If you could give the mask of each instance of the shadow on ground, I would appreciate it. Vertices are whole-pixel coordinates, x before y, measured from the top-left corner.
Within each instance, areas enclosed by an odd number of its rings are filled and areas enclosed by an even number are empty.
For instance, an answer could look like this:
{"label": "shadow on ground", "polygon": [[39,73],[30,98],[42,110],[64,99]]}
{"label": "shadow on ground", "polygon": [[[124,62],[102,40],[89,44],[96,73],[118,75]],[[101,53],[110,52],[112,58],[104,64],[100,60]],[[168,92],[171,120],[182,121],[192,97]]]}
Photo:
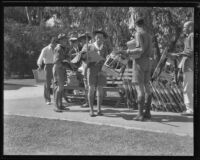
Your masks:
{"label": "shadow on ground", "polygon": [[[152,117],[151,121],[154,122],[166,123],[169,122],[193,122],[193,117],[191,116],[187,116],[171,115],[152,115]],[[133,120],[134,116],[135,118],[137,114],[137,111],[121,111],[111,110],[111,109],[107,111],[105,109],[104,111],[105,115],[103,116],[108,117],[120,117],[126,120]],[[121,113],[123,112],[127,112],[132,113],[132,114]],[[105,114],[108,113],[110,114]]]}
{"label": "shadow on ground", "polygon": [[[186,123],[193,122],[193,117],[191,116],[167,115],[152,115],[152,117],[150,121],[148,122],[156,122],[164,124],[169,125],[176,127],[179,127],[176,125],[167,124],[167,123],[172,122],[184,122]],[[130,121],[130,120],[132,121],[134,117],[135,118],[137,114],[137,110],[131,110],[125,109],[121,110],[113,109],[108,109],[104,108],[102,109],[103,117],[117,118],[121,118]],[[90,110],[89,108],[79,109],[73,110],[73,105],[69,105],[71,106],[68,106],[66,112],[88,112],[88,114]],[[97,109],[95,106],[94,110],[96,111]]]}
{"label": "shadow on ground", "polygon": [[23,87],[38,87],[34,85],[28,85],[18,84],[14,84],[4,83],[4,90],[17,90]]}

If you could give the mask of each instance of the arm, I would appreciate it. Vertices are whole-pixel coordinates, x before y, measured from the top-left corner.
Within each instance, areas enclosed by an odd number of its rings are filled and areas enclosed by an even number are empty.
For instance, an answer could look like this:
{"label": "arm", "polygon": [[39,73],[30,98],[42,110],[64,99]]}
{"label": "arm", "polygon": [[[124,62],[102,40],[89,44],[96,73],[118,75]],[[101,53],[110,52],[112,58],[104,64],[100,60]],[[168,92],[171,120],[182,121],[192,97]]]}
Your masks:
{"label": "arm", "polygon": [[188,48],[185,48],[183,52],[177,53],[169,53],[169,55],[173,60],[173,58],[177,58],[178,56],[182,56],[186,58],[190,58],[193,57],[193,52],[194,46],[193,39],[193,35],[190,35],[188,38]]}
{"label": "arm", "polygon": [[45,57],[45,49],[42,49],[41,53],[37,61],[38,68],[39,67],[42,65],[43,58]]}

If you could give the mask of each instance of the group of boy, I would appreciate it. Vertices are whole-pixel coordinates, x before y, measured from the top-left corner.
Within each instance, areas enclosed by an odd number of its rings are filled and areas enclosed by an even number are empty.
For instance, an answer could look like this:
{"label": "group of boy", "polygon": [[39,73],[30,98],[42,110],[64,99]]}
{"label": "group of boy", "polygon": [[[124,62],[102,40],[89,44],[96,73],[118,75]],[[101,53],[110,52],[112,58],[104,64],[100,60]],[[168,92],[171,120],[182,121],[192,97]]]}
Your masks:
{"label": "group of boy", "polygon": [[[81,107],[90,107],[91,111],[90,112],[90,116],[93,117],[95,116],[93,106],[95,89],[97,94],[97,109],[98,107],[97,115],[102,115],[101,109],[101,105],[103,100],[103,86],[106,85],[106,79],[105,75],[101,70],[101,68],[107,55],[111,52],[111,49],[104,43],[104,39],[107,38],[107,34],[102,30],[98,30],[93,32],[94,41],[95,42],[91,43],[92,37],[93,36],[88,33],[81,34],[77,37],[73,35],[69,38],[64,34],[59,34],[58,38],[52,38],[51,43],[43,49],[37,62],[40,70],[43,61],[45,65],[44,70],[45,71],[46,79],[44,86],[44,97],[47,105],[51,105],[50,91],[52,79],[53,79],[53,92],[55,104],[55,112],[61,112],[66,109],[62,103],[63,92],[67,74],[66,73],[66,69],[74,70],[81,66],[82,66],[83,70],[84,83],[87,93],[86,103]],[[98,54],[103,59],[96,62],[87,57],[87,52],[93,52]],[[80,54],[82,52],[80,60],[75,63],[75,64],[71,62],[73,58]],[[67,41],[69,41],[70,46],[70,50],[67,50]]]}
{"label": "group of boy", "polygon": [[[79,35],[78,37],[73,36],[69,40],[65,34],[60,34],[57,39],[53,38],[50,44],[42,50],[41,54],[38,60],[38,65],[40,69],[43,60],[45,64],[44,68],[46,75],[46,82],[44,86],[44,97],[47,104],[51,104],[50,91],[51,79],[53,78],[54,89],[55,111],[57,112],[61,112],[66,109],[62,104],[62,100],[65,82],[66,80],[66,68],[73,69],[75,65],[73,64],[71,60],[81,54],[81,60],[76,62],[78,66],[82,65],[85,88],[87,92],[87,102],[81,107],[90,107],[90,115],[91,117],[104,115],[101,110],[101,106],[103,99],[103,88],[106,84],[106,74],[101,70],[107,55],[111,53],[112,49],[105,43],[105,39],[109,36],[102,30],[93,31],[93,38],[87,33]],[[152,50],[152,43],[150,34],[146,30],[145,22],[143,18],[139,18],[135,23],[136,35],[135,33],[136,49],[128,49],[122,52],[133,59],[132,76],[132,82],[136,88],[137,94],[138,115],[133,119],[139,121],[150,120],[151,118],[150,110],[151,106],[151,94],[149,84],[151,77],[151,62],[150,58]],[[169,58],[180,55],[183,56],[182,65],[184,72],[184,101],[187,109],[185,114],[193,114],[193,89],[193,65],[193,22],[189,21],[184,24],[184,32],[188,35],[185,42],[185,48],[182,54],[169,54]],[[100,61],[92,61],[88,54],[90,51],[102,57]],[[95,114],[93,108],[95,91],[97,95],[97,114]],[[70,43],[71,50],[67,52],[66,47],[68,39]],[[91,42],[92,38],[95,42]]]}

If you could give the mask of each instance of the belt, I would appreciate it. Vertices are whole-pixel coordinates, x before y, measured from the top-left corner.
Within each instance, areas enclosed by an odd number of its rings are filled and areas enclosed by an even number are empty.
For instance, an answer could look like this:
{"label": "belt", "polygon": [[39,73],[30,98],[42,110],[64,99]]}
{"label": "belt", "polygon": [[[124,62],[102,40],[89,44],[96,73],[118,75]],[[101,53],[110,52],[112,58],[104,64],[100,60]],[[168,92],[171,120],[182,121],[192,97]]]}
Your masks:
{"label": "belt", "polygon": [[53,63],[47,63],[49,64],[44,64],[47,65],[53,65]]}

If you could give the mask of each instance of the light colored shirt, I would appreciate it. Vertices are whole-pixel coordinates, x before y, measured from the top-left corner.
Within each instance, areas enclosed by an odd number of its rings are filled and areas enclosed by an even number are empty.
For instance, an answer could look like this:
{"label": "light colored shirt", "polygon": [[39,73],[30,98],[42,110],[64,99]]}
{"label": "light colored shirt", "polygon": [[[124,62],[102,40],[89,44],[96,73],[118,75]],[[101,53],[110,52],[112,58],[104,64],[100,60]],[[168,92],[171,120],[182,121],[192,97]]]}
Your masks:
{"label": "light colored shirt", "polygon": [[[91,44],[88,44],[88,52],[90,51],[94,51],[95,52],[99,55],[105,59],[106,57],[110,52],[109,48],[103,43],[99,48],[96,42],[95,42]],[[83,51],[87,52],[87,45],[85,44],[82,49],[82,51]]]}
{"label": "light colored shirt", "polygon": [[193,40],[194,38],[194,34],[192,31],[192,34],[191,32],[185,40],[184,45],[184,53],[188,54],[189,55],[191,56],[189,58],[185,57],[183,59],[185,58],[185,62],[183,67],[182,67],[184,72],[191,71],[193,71],[194,61],[194,44]]}
{"label": "light colored shirt", "polygon": [[53,64],[53,59],[54,51],[51,47],[50,45],[47,46],[43,48],[37,62],[38,67],[40,65],[42,65],[42,61],[44,61],[44,64]]}

